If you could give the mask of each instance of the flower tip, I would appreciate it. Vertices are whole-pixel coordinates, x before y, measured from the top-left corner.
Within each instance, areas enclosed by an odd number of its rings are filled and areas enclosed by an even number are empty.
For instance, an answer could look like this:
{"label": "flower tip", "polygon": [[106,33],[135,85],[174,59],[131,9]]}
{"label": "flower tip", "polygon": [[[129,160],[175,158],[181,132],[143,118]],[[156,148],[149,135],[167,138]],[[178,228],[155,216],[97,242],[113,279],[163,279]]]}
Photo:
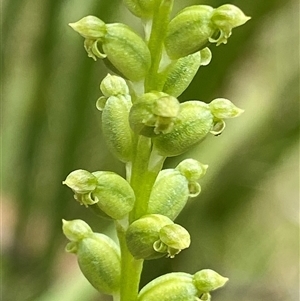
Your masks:
{"label": "flower tip", "polygon": [[236,25],[239,26],[243,25],[251,19],[251,17],[249,16],[244,15],[243,18],[242,18],[238,21],[241,21]]}
{"label": "flower tip", "polygon": [[244,113],[245,111],[245,110],[238,108],[236,110],[236,116],[234,117],[237,117]]}
{"label": "flower tip", "polygon": [[68,23],[68,24],[73,30],[77,31],[77,27],[78,27],[77,23]]}
{"label": "flower tip", "polygon": [[208,170],[209,165],[205,164],[202,164],[202,167],[205,172],[206,172],[207,168]]}

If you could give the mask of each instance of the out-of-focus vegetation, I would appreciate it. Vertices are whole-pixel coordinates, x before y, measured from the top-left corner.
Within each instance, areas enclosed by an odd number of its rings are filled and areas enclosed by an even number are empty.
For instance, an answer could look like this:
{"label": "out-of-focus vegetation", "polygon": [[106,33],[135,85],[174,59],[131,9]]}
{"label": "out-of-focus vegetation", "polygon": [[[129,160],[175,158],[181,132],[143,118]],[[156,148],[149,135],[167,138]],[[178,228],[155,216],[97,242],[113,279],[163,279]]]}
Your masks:
{"label": "out-of-focus vegetation", "polygon": [[[210,137],[187,155],[210,165],[206,178],[202,182],[202,192],[197,200],[192,201],[177,220],[191,232],[192,246],[172,260],[166,259],[146,262],[142,280],[143,284],[157,276],[170,271],[183,271],[192,273],[203,268],[212,268],[231,279],[226,287],[213,295],[213,300],[266,301],[299,300],[298,272],[299,190],[299,6],[296,0],[282,0],[249,1],[231,0],[253,19],[243,27],[235,30],[227,45],[212,48],[213,60],[209,66],[201,68],[190,88],[181,96],[181,100],[198,99],[208,102],[217,97],[227,97],[246,111],[239,119],[227,122],[225,133],[218,137]],[[74,256],[64,253],[65,240],[61,232],[61,219],[83,218],[96,230],[108,233],[111,229],[109,222],[100,220],[73,200],[72,193],[60,184],[69,172],[78,168],[90,170],[111,170],[124,174],[123,167],[108,152],[102,138],[100,124],[100,114],[95,107],[95,101],[100,96],[99,83],[107,72],[101,61],[95,62],[88,58],[83,48],[82,39],[66,25],[88,14],[94,14],[108,22],[125,22],[141,30],[138,20],[127,12],[120,0],[69,0],[65,1],[51,0],[27,1],[11,0],[2,3],[2,130],[2,277],[2,300],[11,301],[35,300],[42,301],[111,300],[93,290],[80,273]],[[217,6],[228,2],[219,0],[201,1],[176,1],[174,12],[189,4],[205,4]],[[182,157],[166,161],[166,166],[174,166]]]}

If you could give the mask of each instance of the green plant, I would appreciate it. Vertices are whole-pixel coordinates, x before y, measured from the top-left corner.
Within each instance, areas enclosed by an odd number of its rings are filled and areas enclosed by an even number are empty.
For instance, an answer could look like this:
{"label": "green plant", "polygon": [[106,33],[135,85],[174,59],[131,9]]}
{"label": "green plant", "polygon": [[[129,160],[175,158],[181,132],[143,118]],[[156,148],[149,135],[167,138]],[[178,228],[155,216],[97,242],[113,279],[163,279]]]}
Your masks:
{"label": "green plant", "polygon": [[185,8],[170,21],[173,0],[126,0],[125,3],[131,12],[142,19],[145,31],[144,40],[127,26],[120,23],[106,24],[95,16],[89,16],[69,25],[85,38],[84,46],[89,56],[95,60],[100,57],[116,75],[107,75],[100,84],[100,89],[103,94],[97,101],[96,106],[102,113],[102,124],[104,137],[110,150],[126,167],[126,180],[112,171],[89,172],[85,170],[77,170],[69,174],[63,183],[70,187],[75,194],[75,199],[83,205],[88,206],[100,216],[114,220],[119,241],[119,245],[104,234],[95,233],[83,220],[63,221],[63,232],[70,241],[65,250],[76,254],[81,271],[94,287],[101,292],[112,295],[115,301],[152,301],[156,300],[167,301],[210,300],[210,292],[224,285],[228,279],[209,269],[202,270],[192,275],[185,273],[172,273],[164,275],[152,281],[139,291],[139,284],[144,260],[149,260],[165,256],[172,258],[190,245],[190,237],[188,231],[173,222],[185,205],[189,197],[196,197],[202,191],[198,182],[205,174],[208,166],[193,159],[185,159],[173,169],[162,170],[163,164],[166,158],[182,154],[203,140],[207,134],[219,135],[225,128],[224,119],[238,117],[243,111],[224,98],[217,98],[208,104],[197,100],[180,103],[177,98],[188,86],[201,65],[208,65],[212,56],[209,46],[213,44],[226,44],[233,28],[242,25],[249,19],[237,7],[227,4],[214,9],[206,5],[196,5]]}

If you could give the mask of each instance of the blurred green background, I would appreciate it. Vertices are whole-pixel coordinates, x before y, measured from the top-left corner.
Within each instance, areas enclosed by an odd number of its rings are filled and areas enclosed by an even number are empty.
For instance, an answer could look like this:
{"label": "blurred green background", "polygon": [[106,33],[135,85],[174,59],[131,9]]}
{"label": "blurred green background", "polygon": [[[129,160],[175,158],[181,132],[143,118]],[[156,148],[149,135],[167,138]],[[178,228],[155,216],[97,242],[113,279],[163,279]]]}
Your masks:
{"label": "blurred green background", "polygon": [[[166,259],[146,262],[142,278],[143,285],[157,276],[170,271],[182,271],[192,273],[203,268],[212,268],[231,279],[225,288],[213,294],[213,301],[295,301],[299,299],[299,73],[299,5],[297,0],[259,0],[247,1],[237,0],[232,2],[253,18],[247,24],[235,30],[226,46],[212,47],[213,59],[209,66],[201,68],[189,89],[181,96],[181,100],[199,99],[208,102],[217,97],[228,98],[246,111],[240,118],[228,121],[225,133],[218,137],[210,137],[186,155],[167,160],[166,167],[174,166],[183,158],[192,157],[210,165],[207,175],[201,182],[202,192],[198,198],[190,202],[177,221],[188,229],[192,237],[192,246],[172,260]],[[114,235],[111,223],[98,219],[89,211],[74,201],[71,191],[61,184],[70,171],[80,168],[91,170],[111,170],[124,175],[124,166],[109,155],[101,134],[101,114],[95,109],[95,101],[100,96],[99,83],[108,71],[101,62],[88,58],[83,48],[83,39],[66,25],[90,14],[96,15],[106,22],[125,22],[141,32],[140,20],[130,15],[119,0],[38,0],[9,0],[2,3],[2,144],[2,284],[1,288],[2,300],[9,301],[90,301],[111,300],[106,296],[99,295],[81,275],[74,256],[63,252],[66,241],[61,232],[61,219],[81,218],[86,220],[94,230]],[[219,0],[199,1],[175,1],[174,13],[188,4],[205,4],[217,6],[227,2]]]}

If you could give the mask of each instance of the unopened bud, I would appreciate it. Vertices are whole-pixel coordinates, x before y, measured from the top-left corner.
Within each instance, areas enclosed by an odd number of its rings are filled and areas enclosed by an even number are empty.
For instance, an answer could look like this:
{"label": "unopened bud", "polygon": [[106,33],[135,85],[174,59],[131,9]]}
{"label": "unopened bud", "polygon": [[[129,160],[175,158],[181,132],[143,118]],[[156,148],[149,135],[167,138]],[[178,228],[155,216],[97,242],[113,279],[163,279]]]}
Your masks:
{"label": "unopened bud", "polygon": [[128,95],[129,93],[129,89],[127,85],[125,80],[121,77],[113,75],[108,74],[102,81],[100,85],[100,89],[102,92],[104,96],[108,97],[113,96],[124,95]]}
{"label": "unopened bud", "polygon": [[201,178],[205,176],[208,166],[208,165],[203,164],[200,162],[194,159],[186,159],[179,163],[175,169],[179,171],[181,174],[185,176],[188,181],[196,181]]}
{"label": "unopened bud", "polygon": [[75,193],[83,194],[88,193],[94,191],[97,185],[97,178],[91,173],[85,170],[83,170],[79,169],[72,172],[68,175],[66,179],[63,183],[64,184],[71,188]]}
{"label": "unopened bud", "polygon": [[211,17],[211,20],[216,27],[220,30],[220,34],[218,38],[214,39],[215,38],[210,38],[210,42],[217,43],[217,46],[222,43],[226,44],[228,39],[231,35],[233,28],[240,26],[246,23],[251,18],[247,16],[237,7],[233,5],[229,4],[225,4],[215,9]]}
{"label": "unopened bud", "polygon": [[92,235],[92,230],[88,224],[82,220],[79,219],[75,220],[68,221],[63,219],[62,221],[63,223],[63,227],[62,227],[64,235],[71,241],[76,241],[76,242],[81,240]]}
{"label": "unopened bud", "polygon": [[106,26],[104,22],[98,18],[94,16],[87,16],[74,23],[69,23],[69,27],[70,26],[83,37],[87,39],[94,40],[101,38],[105,35],[106,31]]}
{"label": "unopened bud", "polygon": [[200,293],[207,293],[214,290],[219,288],[225,285],[225,284],[228,280],[228,278],[222,276],[216,272],[212,270],[208,269],[205,269],[198,272],[193,276],[195,285]]}
{"label": "unopened bud", "polygon": [[[67,244],[66,251],[77,255],[78,264],[83,274],[90,283],[100,292],[107,294],[114,294],[119,291],[120,287],[121,261],[119,248],[114,241],[107,236],[99,233],[94,233],[85,222],[78,220],[72,221],[64,221],[63,228],[64,234],[72,241]],[[89,229],[87,235],[85,229]],[[79,234],[81,230],[83,230],[80,236]],[[83,224],[87,225],[84,227],[81,225]]]}
{"label": "unopened bud", "polygon": [[215,118],[221,119],[234,118],[239,116],[245,111],[235,106],[232,102],[227,99],[223,98],[217,98],[210,102],[209,105],[210,109]]}

